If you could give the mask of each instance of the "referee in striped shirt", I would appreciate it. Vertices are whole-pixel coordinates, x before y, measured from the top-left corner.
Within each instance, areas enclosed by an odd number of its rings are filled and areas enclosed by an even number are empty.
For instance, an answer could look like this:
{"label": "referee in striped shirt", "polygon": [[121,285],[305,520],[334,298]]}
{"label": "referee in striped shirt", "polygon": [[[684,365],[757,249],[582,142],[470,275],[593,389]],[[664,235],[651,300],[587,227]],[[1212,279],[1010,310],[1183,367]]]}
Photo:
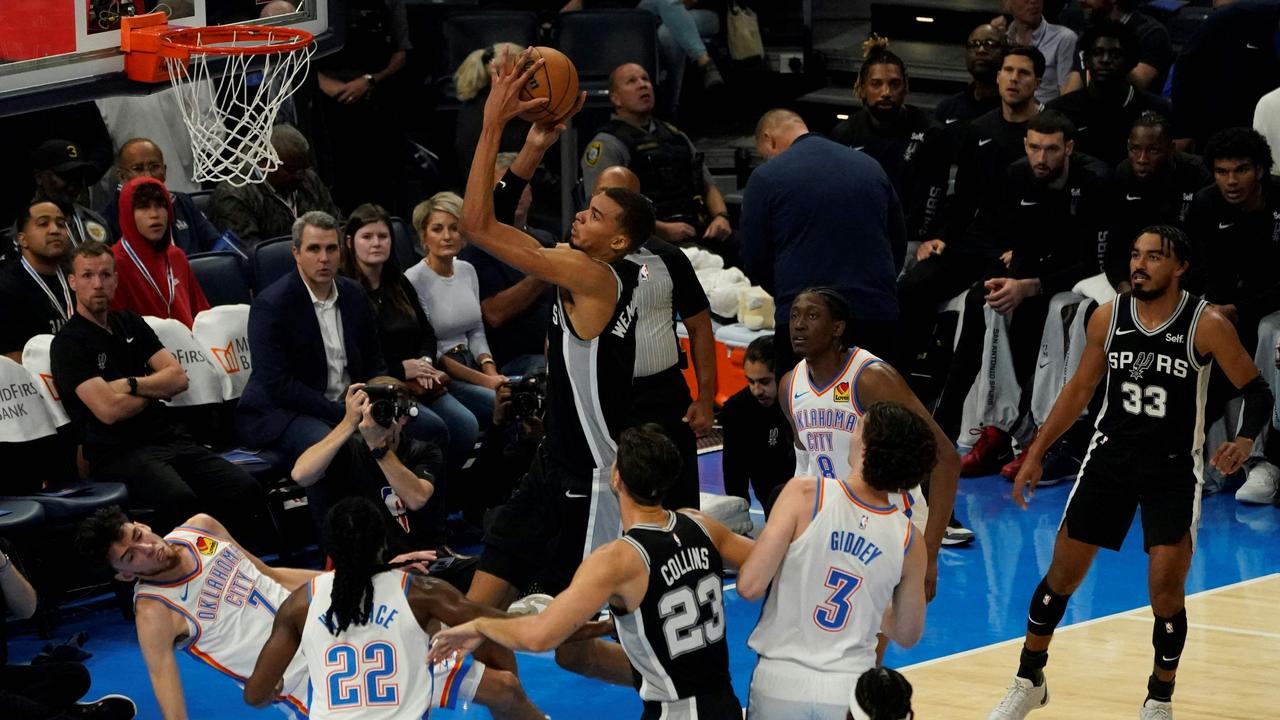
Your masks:
{"label": "referee in striped shirt", "polygon": [[[661,426],[677,445],[682,459],[680,477],[665,496],[662,504],[669,509],[699,508],[699,486],[696,437],[709,433],[713,422],[716,375],[713,332],[708,300],[688,259],[681,250],[655,236],[626,258],[641,267],[639,283],[635,292],[638,303],[631,425],[654,422]],[[622,165],[604,169],[597,177],[593,194],[614,186],[640,193],[640,182],[634,172]],[[675,329],[676,316],[681,318],[688,332],[699,396],[693,400],[682,371],[683,359]]]}

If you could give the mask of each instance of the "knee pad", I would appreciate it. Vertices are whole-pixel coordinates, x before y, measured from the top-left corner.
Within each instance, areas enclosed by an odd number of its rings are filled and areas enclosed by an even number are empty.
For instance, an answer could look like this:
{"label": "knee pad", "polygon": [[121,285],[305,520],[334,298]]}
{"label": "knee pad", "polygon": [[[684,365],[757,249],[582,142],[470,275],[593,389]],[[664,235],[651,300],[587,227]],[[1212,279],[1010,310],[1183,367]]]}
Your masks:
{"label": "knee pad", "polygon": [[1070,595],[1060,595],[1051,591],[1046,581],[1042,579],[1037,587],[1030,604],[1028,613],[1027,630],[1029,634],[1040,636],[1052,635],[1063,617]]}
{"label": "knee pad", "polygon": [[1175,615],[1170,617],[1155,616],[1153,630],[1152,643],[1155,650],[1155,666],[1163,670],[1172,671],[1176,669],[1185,644],[1188,628],[1185,608]]}

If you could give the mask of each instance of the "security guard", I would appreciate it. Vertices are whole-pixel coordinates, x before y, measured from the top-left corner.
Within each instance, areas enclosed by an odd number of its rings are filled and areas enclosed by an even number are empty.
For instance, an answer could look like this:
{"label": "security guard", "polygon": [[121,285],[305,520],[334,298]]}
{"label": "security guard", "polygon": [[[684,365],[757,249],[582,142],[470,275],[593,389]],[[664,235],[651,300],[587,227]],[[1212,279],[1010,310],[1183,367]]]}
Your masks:
{"label": "security guard", "polygon": [[600,170],[617,165],[626,166],[639,176],[643,193],[654,203],[657,219],[655,231],[660,238],[678,245],[696,244],[725,258],[727,265],[737,265],[736,244],[731,242],[732,229],[723,196],[715,186],[700,154],[686,135],[670,124],[653,117],[654,89],[646,69],[637,64],[629,63],[617,67],[610,75],[610,99],[615,109],[614,115],[588,145],[581,163],[584,187],[593,188]]}

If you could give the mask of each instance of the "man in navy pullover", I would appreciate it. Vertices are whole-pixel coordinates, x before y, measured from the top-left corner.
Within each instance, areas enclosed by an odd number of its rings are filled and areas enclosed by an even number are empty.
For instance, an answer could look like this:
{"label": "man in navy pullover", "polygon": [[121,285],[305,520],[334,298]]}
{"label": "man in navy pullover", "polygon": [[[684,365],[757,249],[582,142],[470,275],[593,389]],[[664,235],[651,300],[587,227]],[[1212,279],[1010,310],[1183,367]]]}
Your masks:
{"label": "man in navy pullover", "polygon": [[791,302],[807,286],[830,285],[851,301],[853,315],[848,325],[846,341],[892,361],[897,316],[896,278],[903,265],[907,239],[901,206],[888,177],[875,159],[810,132],[800,116],[789,110],[777,109],[767,112],[758,123],[755,136],[758,150],[767,162],[754,171],[745,190],[740,228],[741,254],[748,277],[775,297],[776,349],[778,370],[789,369],[798,361],[792,350],[788,328]]}

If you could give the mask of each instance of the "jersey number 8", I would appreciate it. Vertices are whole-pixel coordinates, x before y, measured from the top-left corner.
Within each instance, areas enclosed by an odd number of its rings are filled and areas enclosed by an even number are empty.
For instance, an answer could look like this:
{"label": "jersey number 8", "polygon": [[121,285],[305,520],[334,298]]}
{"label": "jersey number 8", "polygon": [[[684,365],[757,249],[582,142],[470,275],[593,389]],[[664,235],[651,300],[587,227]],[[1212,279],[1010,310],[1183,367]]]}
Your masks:
{"label": "jersey number 8", "polygon": [[[386,683],[385,679],[396,675],[396,655],[391,643],[380,641],[363,646],[362,653],[352,645],[344,643],[331,645],[327,650],[324,657],[326,667],[333,668],[327,676],[328,701],[330,709],[367,705],[398,705],[398,684]],[[361,667],[361,653],[365,667]],[[363,674],[363,683],[359,678]]]}
{"label": "jersey number 8", "polygon": [[[678,587],[668,592],[659,599],[657,606],[660,616],[664,619],[663,630],[670,658],[675,658],[686,653],[698,650],[723,639],[725,630],[721,581],[718,575],[705,575],[697,584],[696,588]],[[699,626],[700,605],[710,607],[711,617]]]}

